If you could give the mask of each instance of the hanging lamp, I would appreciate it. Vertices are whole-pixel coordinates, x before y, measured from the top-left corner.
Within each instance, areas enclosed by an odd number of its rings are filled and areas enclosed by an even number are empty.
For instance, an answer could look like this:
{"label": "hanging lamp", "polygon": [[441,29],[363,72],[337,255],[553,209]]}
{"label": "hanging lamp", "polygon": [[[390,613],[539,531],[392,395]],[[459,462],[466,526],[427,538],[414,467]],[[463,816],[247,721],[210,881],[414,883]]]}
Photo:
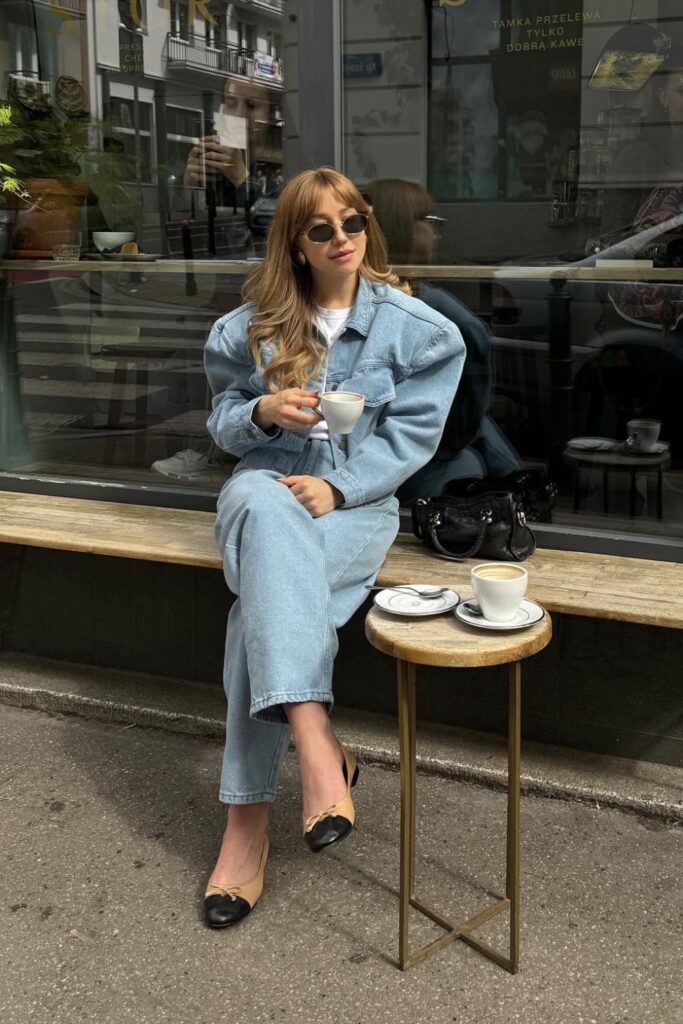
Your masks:
{"label": "hanging lamp", "polygon": [[598,60],[588,83],[590,88],[627,92],[637,92],[661,66],[668,56],[672,40],[660,30],[644,22],[630,22],[615,32],[606,44]]}

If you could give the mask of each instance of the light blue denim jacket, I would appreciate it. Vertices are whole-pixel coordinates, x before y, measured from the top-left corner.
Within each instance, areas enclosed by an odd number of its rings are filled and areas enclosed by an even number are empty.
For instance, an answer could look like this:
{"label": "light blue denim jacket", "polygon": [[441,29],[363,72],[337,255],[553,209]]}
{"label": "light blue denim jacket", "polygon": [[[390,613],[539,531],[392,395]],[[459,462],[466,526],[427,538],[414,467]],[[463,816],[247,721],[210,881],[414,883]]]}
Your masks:
{"label": "light blue denim jacket", "polygon": [[[385,284],[376,284],[361,276],[354,306],[343,332],[333,346],[319,378],[308,383],[307,390],[341,390],[363,394],[366,402],[363,413],[348,438],[330,434],[335,469],[323,477],[343,494],[346,508],[384,499],[431,458],[436,449],[459,382],[466,350],[459,329],[449,320],[419,300]],[[251,419],[256,404],[268,391],[261,372],[256,370],[247,342],[247,328],[254,306],[246,304],[220,318],[212,328],[205,349],[205,368],[214,397],[207,427],[217,446],[239,457],[245,467],[272,469],[287,476],[307,442],[310,429],[262,431]],[[266,346],[263,357],[265,365],[272,354]]]}

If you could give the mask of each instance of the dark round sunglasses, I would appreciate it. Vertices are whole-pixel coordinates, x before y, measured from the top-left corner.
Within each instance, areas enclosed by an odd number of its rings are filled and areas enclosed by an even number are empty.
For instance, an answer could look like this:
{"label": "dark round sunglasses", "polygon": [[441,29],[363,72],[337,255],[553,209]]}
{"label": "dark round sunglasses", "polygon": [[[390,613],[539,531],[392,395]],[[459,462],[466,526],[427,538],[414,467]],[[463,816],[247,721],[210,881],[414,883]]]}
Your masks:
{"label": "dark round sunglasses", "polygon": [[344,234],[348,236],[355,235],[363,232],[367,227],[369,219],[367,215],[358,213],[350,216],[341,221],[334,224],[328,222],[316,224],[303,233],[312,242],[316,244],[321,244],[329,242],[334,236],[335,228],[338,224],[341,228]]}

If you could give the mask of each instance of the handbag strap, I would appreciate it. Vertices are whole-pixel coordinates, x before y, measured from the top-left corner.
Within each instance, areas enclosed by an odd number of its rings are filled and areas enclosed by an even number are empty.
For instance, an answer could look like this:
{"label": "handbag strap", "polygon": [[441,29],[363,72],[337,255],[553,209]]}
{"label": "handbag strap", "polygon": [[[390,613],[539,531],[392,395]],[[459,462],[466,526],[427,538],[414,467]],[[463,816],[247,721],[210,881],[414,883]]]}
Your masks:
{"label": "handbag strap", "polygon": [[483,541],[487,524],[485,520],[481,522],[478,534],[473,544],[465,551],[457,555],[453,555],[444,548],[438,539],[436,532],[436,524],[430,519],[428,523],[429,536],[433,546],[440,556],[448,560],[461,561],[466,559],[474,555],[481,545]]}

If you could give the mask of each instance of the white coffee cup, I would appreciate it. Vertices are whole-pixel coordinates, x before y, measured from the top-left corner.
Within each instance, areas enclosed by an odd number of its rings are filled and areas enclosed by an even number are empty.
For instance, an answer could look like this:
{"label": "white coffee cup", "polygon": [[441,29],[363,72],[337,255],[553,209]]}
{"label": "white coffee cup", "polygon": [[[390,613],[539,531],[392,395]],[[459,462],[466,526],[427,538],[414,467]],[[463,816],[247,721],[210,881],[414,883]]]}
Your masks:
{"label": "white coffee cup", "polygon": [[526,569],[518,565],[493,562],[476,565],[471,571],[471,583],[473,592],[485,617],[492,622],[508,622],[513,620],[527,589],[528,575]]}
{"label": "white coffee cup", "polygon": [[330,391],[323,394],[320,401],[321,410],[331,433],[338,434],[350,434],[363,411],[365,399],[361,394],[338,391]]}
{"label": "white coffee cup", "polygon": [[661,422],[656,420],[646,419],[635,419],[627,422],[628,435],[626,445],[634,452],[652,452],[656,447],[661,427]]}

